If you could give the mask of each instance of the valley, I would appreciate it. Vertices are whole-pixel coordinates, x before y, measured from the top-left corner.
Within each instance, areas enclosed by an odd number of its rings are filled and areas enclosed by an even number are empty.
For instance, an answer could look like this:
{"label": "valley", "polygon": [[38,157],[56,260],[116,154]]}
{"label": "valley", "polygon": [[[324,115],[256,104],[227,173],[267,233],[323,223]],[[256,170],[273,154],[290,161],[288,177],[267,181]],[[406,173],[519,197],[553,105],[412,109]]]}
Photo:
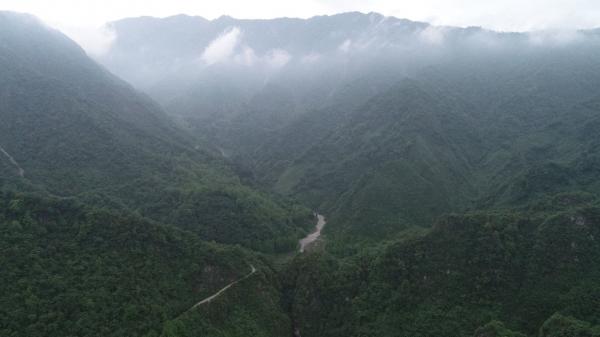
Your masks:
{"label": "valley", "polygon": [[600,29],[581,29],[569,35],[533,31],[507,32],[475,27],[441,26],[374,13],[352,12],[306,18],[238,19],[224,15],[210,20],[199,16],[131,17],[105,23],[111,38],[103,53],[93,54],[62,33],[32,15],[0,10],[0,282],[0,335],[10,337],[81,336],[200,337],[600,337],[600,57]]}

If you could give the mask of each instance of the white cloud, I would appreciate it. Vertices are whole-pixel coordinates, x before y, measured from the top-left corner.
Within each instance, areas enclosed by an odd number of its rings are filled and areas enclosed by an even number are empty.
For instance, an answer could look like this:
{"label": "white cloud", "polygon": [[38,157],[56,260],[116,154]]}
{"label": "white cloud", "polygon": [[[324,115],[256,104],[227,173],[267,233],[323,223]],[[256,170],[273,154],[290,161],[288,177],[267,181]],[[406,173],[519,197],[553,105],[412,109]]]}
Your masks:
{"label": "white cloud", "polygon": [[347,39],[341,44],[340,45],[338,48],[341,52],[347,53],[349,50],[352,44],[352,41],[349,39]]}
{"label": "white cloud", "polygon": [[[251,1],[233,0],[221,0],[217,2],[181,0],[52,0],[0,0],[0,10],[10,10],[31,13],[59,28],[69,26],[84,30],[86,26],[100,26],[107,22],[127,17],[152,16],[162,17],[180,14],[199,15],[213,19],[225,14],[238,18],[254,19],[258,18],[293,17],[307,18],[315,15],[332,14],[349,11],[376,12],[396,17],[429,22],[436,25],[459,26],[479,26],[490,29],[509,31],[558,30],[569,30],[600,27],[600,1],[596,0],[425,0],[413,1],[367,0],[258,0]],[[82,38],[85,34],[73,29],[62,29],[69,35],[82,44],[97,52],[107,39],[98,39],[97,35],[91,34],[89,43]]]}
{"label": "white cloud", "polygon": [[600,26],[600,1],[596,0],[432,0],[406,1],[374,0],[258,0],[251,1],[235,0],[221,0],[217,2],[181,0],[85,0],[1,0],[0,10],[13,10],[31,13],[51,22],[59,22],[64,25],[100,25],[108,21],[126,17],[134,17],[146,15],[163,17],[183,13],[215,18],[225,14],[241,18],[308,17],[316,15],[331,14],[348,11],[377,12],[398,17],[431,22],[440,25],[477,26],[493,29],[507,30],[566,29],[591,28]]}
{"label": "white cloud", "polygon": [[540,31],[532,32],[528,34],[530,42],[535,45],[545,45],[562,46],[566,45],[580,41],[584,39],[581,32],[574,30],[546,30],[544,31]]}
{"label": "white cloud", "polygon": [[104,25],[100,27],[78,26],[80,27],[53,25],[76,42],[92,57],[100,57],[106,54],[109,50],[116,38],[116,33],[111,29]]}
{"label": "white cloud", "polygon": [[200,59],[205,63],[209,65],[229,60],[233,56],[237,46],[239,45],[241,38],[241,31],[237,26],[226,30],[222,33],[209,44],[204,51]]}
{"label": "white cloud", "polygon": [[314,52],[311,53],[306,55],[302,57],[301,62],[305,64],[312,64],[320,60],[321,58],[321,54]]}
{"label": "white cloud", "polygon": [[243,33],[239,27],[233,27],[225,30],[206,47],[199,60],[205,65],[211,65],[219,63],[230,64],[234,64],[247,67],[265,67],[274,69],[278,69],[284,66],[290,61],[292,57],[287,51],[280,49],[272,49],[262,55],[258,55],[255,50],[243,43]]}
{"label": "white cloud", "polygon": [[287,51],[280,49],[275,49],[270,51],[269,51],[265,57],[266,63],[271,67],[276,68],[280,68],[284,66],[290,61],[291,57],[291,56]]}
{"label": "white cloud", "polygon": [[211,42],[205,49],[200,59],[205,65],[212,65],[218,63],[224,63],[231,62],[248,67],[252,66],[261,65],[277,69],[286,65],[292,57],[287,51],[280,49],[272,49],[262,56],[258,56],[254,50],[250,47],[242,44],[243,32],[237,27],[227,29]]}
{"label": "white cloud", "polygon": [[419,33],[419,37],[423,42],[434,45],[439,45],[444,42],[445,34],[443,27],[429,26],[424,29]]}
{"label": "white cloud", "polygon": [[241,65],[248,66],[252,66],[256,64],[259,60],[259,57],[258,57],[253,49],[247,46],[244,46],[241,52],[234,56],[234,62]]}

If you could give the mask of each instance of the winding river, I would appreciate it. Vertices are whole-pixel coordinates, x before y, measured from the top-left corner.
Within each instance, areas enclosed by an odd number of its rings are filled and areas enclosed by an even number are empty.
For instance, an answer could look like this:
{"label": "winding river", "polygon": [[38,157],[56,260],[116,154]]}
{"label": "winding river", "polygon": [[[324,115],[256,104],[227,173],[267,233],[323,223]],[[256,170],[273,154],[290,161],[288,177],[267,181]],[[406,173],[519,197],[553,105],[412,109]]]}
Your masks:
{"label": "winding river", "polygon": [[314,232],[311,233],[307,236],[299,241],[300,245],[299,253],[303,253],[307,247],[313,243],[320,237],[322,229],[326,224],[326,220],[324,216],[320,214],[317,214],[317,219],[318,219],[316,227]]}

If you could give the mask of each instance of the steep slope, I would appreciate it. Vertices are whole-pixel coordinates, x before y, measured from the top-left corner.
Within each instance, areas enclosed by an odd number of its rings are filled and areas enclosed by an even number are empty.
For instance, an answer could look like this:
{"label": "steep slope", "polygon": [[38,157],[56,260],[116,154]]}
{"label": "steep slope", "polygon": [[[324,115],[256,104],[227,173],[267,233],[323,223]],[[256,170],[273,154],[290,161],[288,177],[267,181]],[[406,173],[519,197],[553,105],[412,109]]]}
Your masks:
{"label": "steep slope", "polygon": [[135,210],[146,216],[162,222],[173,223],[200,234],[203,239],[229,243],[239,243],[265,252],[294,250],[297,238],[304,233],[301,226],[309,226],[311,213],[291,203],[277,201],[242,184],[231,166],[221,159],[217,151],[195,141],[172,124],[158,105],[103,69],[85,55],[84,51],[63,35],[40,24],[34,17],[4,12],[0,14],[0,67],[3,73],[0,79],[0,145],[3,149],[1,175],[7,179],[24,181],[57,196],[76,196],[94,204],[114,208]]}
{"label": "steep slope", "polygon": [[448,58],[447,62],[404,79],[387,91],[375,96],[357,108],[349,110],[334,107],[307,114],[286,126],[283,132],[274,133],[251,154],[252,160],[245,159],[263,179],[281,193],[294,195],[328,211],[331,221],[327,231],[354,229],[356,235],[345,243],[369,236],[383,238],[409,225],[428,225],[437,216],[445,212],[498,207],[517,207],[525,209],[538,198],[550,193],[581,190],[598,194],[598,172],[594,169],[599,149],[596,134],[592,131],[600,114],[597,103],[600,83],[600,62],[590,56],[599,50],[598,40],[591,39],[583,45],[554,47],[544,46],[518,51],[514,46],[479,56],[467,50]]}
{"label": "steep slope", "polygon": [[460,101],[412,81],[407,81],[371,100],[363,107],[350,114],[337,129],[295,161],[280,177],[275,187],[283,192],[299,195],[312,202],[333,212],[335,222],[352,227],[364,237],[372,236],[383,237],[407,225],[430,223],[434,217],[453,209],[459,209],[467,204],[474,188],[468,179],[472,167],[483,151],[479,135],[469,117],[469,107]]}
{"label": "steep slope", "polygon": [[[182,15],[166,18],[130,18],[107,24],[114,32],[115,40],[108,52],[98,59],[102,64],[163,104],[168,112],[201,137],[217,144],[231,154],[246,153],[272,131],[286,126],[291,120],[308,112],[345,101],[346,106],[363,103],[377,89],[386,90],[399,76],[411,71],[416,59],[423,60],[430,58],[419,52],[404,53],[407,45],[421,47],[424,43],[419,36],[429,25],[375,14],[345,13],[337,15],[315,17],[306,20],[285,18],[270,20],[242,20],[226,17],[210,20]],[[348,83],[360,83],[361,90],[353,90],[349,96],[346,91]]]}
{"label": "steep slope", "polygon": [[[598,308],[598,277],[600,270],[596,262],[600,253],[597,237],[600,229],[598,202],[581,195],[571,194],[549,199],[544,212],[482,212],[445,217],[430,230],[419,233],[406,234],[403,238],[371,250],[365,250],[351,258],[339,260],[325,254],[300,257],[286,274],[289,286],[288,299],[294,318],[302,336],[472,336],[477,329],[475,336],[510,336],[510,330],[532,336],[555,336],[560,331],[572,337],[578,325],[582,333],[600,322]],[[576,318],[571,321],[554,317],[544,323],[555,313]],[[494,330],[501,335],[483,334]],[[488,325],[489,321],[503,321],[505,326],[496,322]]]}
{"label": "steep slope", "polygon": [[[108,53],[100,58],[102,63],[135,85],[147,89],[163,98],[178,96],[186,93],[171,87],[172,81],[179,82],[179,89],[201,83],[200,78],[208,79],[216,75],[217,81],[229,78],[232,74],[248,76],[240,78],[240,85],[255,92],[263,87],[253,88],[247,87],[275,74],[271,71],[262,73],[256,69],[269,70],[287,65],[286,59],[296,66],[302,64],[322,67],[314,62],[321,56],[329,55],[340,56],[352,45],[354,49],[386,40],[399,44],[406,42],[414,32],[427,28],[427,24],[383,16],[377,13],[364,14],[354,12],[328,16],[319,16],[308,19],[283,18],[270,20],[246,20],[223,16],[214,20],[180,15],[164,18],[141,17],[124,19],[106,24],[115,34],[115,40]],[[205,52],[211,44],[223,40],[223,53],[215,56]],[[220,74],[215,69],[227,70]],[[336,79],[329,79],[330,84]]]}
{"label": "steep slope", "polygon": [[[252,283],[237,284],[237,291],[255,292],[260,289],[260,297],[234,298],[225,303],[244,312],[253,310],[257,307],[266,308],[262,313],[278,331],[292,328],[289,320],[278,306],[278,291],[271,267],[251,253],[241,249],[206,243],[191,233],[155,223],[134,215],[104,211],[84,206],[73,200],[42,199],[14,193],[0,193],[0,261],[2,268],[0,287],[0,335],[6,336],[159,336],[168,323],[186,312],[198,301],[245,274],[250,265],[256,266],[257,271],[252,278]],[[195,331],[201,334],[219,328],[218,321],[206,318],[204,327]],[[241,324],[254,324],[252,317],[231,315]]]}
{"label": "steep slope", "polygon": [[[600,169],[600,103],[600,48],[594,32],[581,32],[582,39],[560,44],[531,41],[529,34],[499,34],[478,29],[441,28],[374,15],[350,14],[306,20],[241,21],[226,17],[212,21],[187,17],[130,19],[115,24],[119,38],[108,57],[138,82],[149,79],[130,60],[158,69],[147,90],[169,106],[170,112],[197,132],[212,130],[193,138],[172,125],[159,107],[96,65],[71,41],[25,16],[1,12],[0,21],[0,109],[0,188],[50,193],[61,197],[49,201],[5,192],[0,199],[0,263],[7,271],[0,276],[0,333],[8,335],[135,335],[244,337],[249,336],[434,336],[596,336],[600,322],[599,303]],[[284,257],[283,273],[277,275],[266,259],[219,243],[239,244],[266,252],[290,251],[311,215],[295,203],[278,201],[243,184],[235,172],[248,170],[279,193],[298,198],[327,215],[325,253]],[[203,53],[222,38],[233,39],[236,46],[223,62]],[[232,156],[242,167],[234,167],[220,156]],[[215,152],[196,139],[213,141]],[[93,206],[83,207],[72,200],[83,200]],[[158,224],[156,220],[189,230]]]}
{"label": "steep slope", "polygon": [[[350,234],[353,240],[386,238],[411,225],[429,225],[437,216],[450,211],[502,207],[527,207],[529,202],[549,192],[585,190],[597,194],[594,166],[597,154],[593,134],[586,137],[600,111],[595,107],[600,83],[600,39],[597,31],[577,31],[571,39],[561,39],[550,32],[502,33],[476,28],[439,27],[375,14],[348,13],[307,19],[245,20],[224,17],[211,21],[196,17],[134,18],[111,23],[117,40],[101,61],[165,104],[167,111],[199,138],[221,148],[224,154],[281,194],[296,197],[315,208],[326,209],[331,221],[326,231]],[[127,66],[136,59],[156,70],[152,81],[140,81],[141,68]],[[230,46],[222,58],[211,58],[212,46]],[[275,68],[266,65],[275,59],[282,62]]]}

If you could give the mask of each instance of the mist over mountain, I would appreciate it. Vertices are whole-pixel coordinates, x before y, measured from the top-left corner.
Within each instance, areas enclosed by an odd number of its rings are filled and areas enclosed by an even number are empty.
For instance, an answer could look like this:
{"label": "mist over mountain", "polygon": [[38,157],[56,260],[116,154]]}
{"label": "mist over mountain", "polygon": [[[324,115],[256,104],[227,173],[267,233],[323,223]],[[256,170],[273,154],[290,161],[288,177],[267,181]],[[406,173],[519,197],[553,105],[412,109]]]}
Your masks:
{"label": "mist over mountain", "polygon": [[[295,222],[294,206],[273,200],[243,184],[232,166],[224,162],[216,150],[195,141],[184,131],[178,129],[157,104],[102,68],[86,56],[83,50],[63,35],[43,26],[32,17],[2,12],[2,66],[5,70],[1,85],[3,98],[0,105],[4,121],[0,127],[0,145],[13,161],[23,172],[22,177],[14,167],[0,173],[3,178],[27,184],[61,197],[79,197],[99,205],[133,210],[153,219],[176,224],[201,234],[205,239],[250,245],[263,245],[266,250],[292,249],[279,242],[279,231],[289,234],[292,248],[295,244]],[[243,226],[267,226],[262,229],[235,233],[238,229],[215,224],[226,218]],[[210,220],[201,215],[204,210],[212,214]],[[251,215],[257,209],[263,209],[266,213]],[[254,235],[263,236],[259,244]],[[3,154],[2,161],[6,163],[8,159]]]}
{"label": "mist over mountain", "polygon": [[213,20],[188,15],[128,18],[106,24],[112,35],[110,48],[91,59],[75,42],[29,15],[0,11],[0,266],[0,336],[80,336],[341,337],[353,336],[428,337],[432,336],[519,337],[600,336],[600,242],[600,30],[499,32],[473,27],[444,27],[376,14],[355,12],[304,19],[241,20],[226,16]]}
{"label": "mist over mountain", "polygon": [[[534,52],[551,47],[558,48],[581,43],[597,42],[597,33],[593,31],[569,31],[518,33],[499,33],[479,28],[438,27],[424,23],[383,16],[376,13],[364,14],[355,12],[329,16],[320,16],[309,19],[239,20],[226,16],[210,21],[203,18],[180,15],[162,19],[146,17],[127,19],[110,23],[106,26],[113,31],[115,39],[111,47],[100,60],[109,69],[145,91],[176,112],[190,118],[210,114],[219,109],[228,114],[239,114],[235,105],[252,105],[252,98],[275,85],[291,94],[301,107],[321,107],[325,104],[331,104],[349,83],[369,77],[373,82],[371,92],[384,89],[384,83],[388,85],[403,78],[417,73],[424,68],[443,64],[475,54],[485,58],[484,53],[494,54],[528,50]],[[239,97],[241,101],[224,99],[223,95]]]}
{"label": "mist over mountain", "polygon": [[[159,105],[91,60],[80,47],[59,32],[48,27],[32,16],[0,11],[0,116],[0,204],[2,280],[0,287],[0,334],[4,336],[44,336],[51,335],[158,336],[169,331],[169,321],[176,321],[199,301],[247,274],[246,269],[257,268],[252,280],[238,286],[239,292],[250,292],[258,286],[265,291],[260,299],[230,300],[239,310],[228,316],[245,320],[247,316],[269,320],[270,327],[260,326],[261,331],[286,331],[291,323],[278,304],[279,291],[270,262],[261,260],[257,251],[280,253],[295,250],[297,239],[306,234],[312,217],[307,209],[289,200],[275,199],[238,176],[236,168],[222,160],[215,149],[197,142],[183,130],[176,128]],[[233,329],[212,321],[203,321],[214,328]]]}
{"label": "mist over mountain", "polygon": [[[375,228],[419,223],[426,226],[442,213],[515,202],[520,192],[508,180],[568,159],[574,153],[593,150],[588,141],[572,139],[580,129],[589,129],[596,113],[588,108],[599,96],[600,62],[594,56],[600,52],[600,39],[597,31],[502,33],[476,28],[441,27],[369,13],[347,13],[308,19],[238,20],[226,16],[212,21],[198,17],[178,16],[163,19],[147,18],[127,19],[109,24],[117,35],[111,50],[99,61],[161,102],[169,114],[198,137],[220,148],[227,156],[252,169],[255,175],[279,193],[296,196],[311,206],[328,209],[332,220],[339,214],[346,225],[354,223],[375,235]],[[554,137],[564,137],[562,144],[550,144]],[[582,184],[568,182],[563,187]],[[388,195],[384,204],[379,196]],[[385,229],[379,236],[390,235]]]}

